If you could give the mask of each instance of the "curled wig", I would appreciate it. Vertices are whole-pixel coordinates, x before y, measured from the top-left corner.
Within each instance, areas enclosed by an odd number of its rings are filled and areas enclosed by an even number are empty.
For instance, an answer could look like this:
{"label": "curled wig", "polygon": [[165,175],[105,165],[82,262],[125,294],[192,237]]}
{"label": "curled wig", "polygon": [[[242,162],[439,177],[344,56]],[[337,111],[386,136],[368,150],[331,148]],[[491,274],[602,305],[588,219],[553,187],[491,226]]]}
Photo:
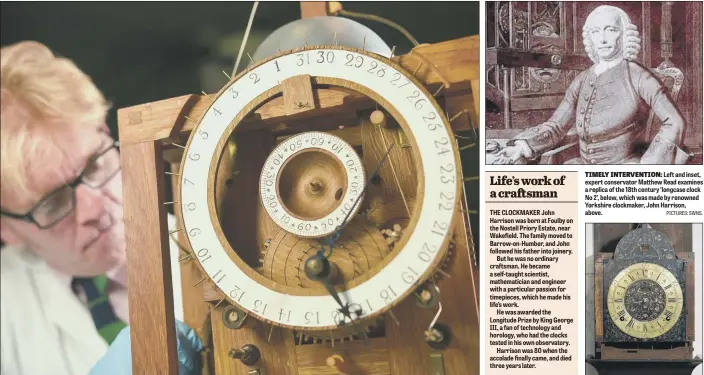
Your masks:
{"label": "curled wig", "polygon": [[619,18],[622,28],[622,54],[624,59],[630,61],[635,60],[641,48],[641,41],[637,27],[631,21],[628,15],[621,9],[613,6],[605,5],[601,5],[592,11],[588,16],[583,27],[583,42],[585,50],[591,60],[595,63],[599,63],[599,57],[593,47],[589,32],[591,28],[591,24],[593,20],[598,14],[607,13],[615,13]]}

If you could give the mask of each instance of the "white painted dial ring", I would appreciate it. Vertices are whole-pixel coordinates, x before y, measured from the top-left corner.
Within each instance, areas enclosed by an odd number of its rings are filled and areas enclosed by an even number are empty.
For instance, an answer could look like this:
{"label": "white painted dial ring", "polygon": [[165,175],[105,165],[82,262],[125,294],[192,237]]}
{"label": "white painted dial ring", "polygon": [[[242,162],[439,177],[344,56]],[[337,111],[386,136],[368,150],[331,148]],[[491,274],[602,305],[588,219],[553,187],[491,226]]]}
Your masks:
{"label": "white painted dial ring", "polygon": [[[287,139],[275,148],[265,162],[260,179],[260,196],[264,207],[272,220],[281,228],[300,237],[322,237],[335,232],[337,226],[342,224],[346,218],[351,218],[358,210],[362,200],[358,199],[362,193],[366,182],[364,167],[361,160],[355,150],[346,142],[340,138],[329,133],[315,132],[305,132]],[[313,220],[307,220],[297,217],[286,210],[276,189],[278,178],[287,160],[300,153],[309,150],[318,150],[325,151],[339,162],[343,167],[347,176],[346,188],[340,200],[340,204],[331,212],[323,217]]]}
{"label": "white painted dial ring", "polygon": [[357,303],[363,308],[365,316],[375,315],[385,311],[400,299],[411,293],[418,283],[423,281],[440,261],[442,247],[446,242],[455,208],[459,198],[458,163],[453,147],[454,140],[446,120],[429,93],[404,71],[387,60],[366,54],[341,48],[326,47],[320,49],[312,48],[276,57],[264,62],[237,78],[222,90],[191,135],[181,168],[181,183],[182,221],[189,241],[203,269],[216,284],[236,304],[262,319],[285,327],[311,329],[333,329],[337,327],[336,314],[339,305],[329,296],[300,296],[281,293],[266,286],[272,281],[255,280],[233,263],[218,237],[216,229],[219,224],[211,216],[209,197],[209,172],[219,157],[218,144],[234,118],[254,100],[277,86],[280,81],[301,74],[332,79],[351,81],[383,98],[390,106],[399,122],[408,124],[407,135],[418,148],[422,170],[418,171],[423,197],[415,229],[408,237],[402,251],[374,276],[341,294],[343,302]]}

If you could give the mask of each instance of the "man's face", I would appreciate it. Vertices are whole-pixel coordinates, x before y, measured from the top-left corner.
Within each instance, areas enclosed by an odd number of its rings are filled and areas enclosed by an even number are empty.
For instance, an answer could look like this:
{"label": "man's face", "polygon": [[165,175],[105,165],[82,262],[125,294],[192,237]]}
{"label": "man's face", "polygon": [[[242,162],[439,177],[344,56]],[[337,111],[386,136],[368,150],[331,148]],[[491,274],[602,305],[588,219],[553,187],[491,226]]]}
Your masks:
{"label": "man's face", "polygon": [[[75,209],[66,217],[49,229],[41,229],[34,224],[4,217],[0,229],[4,241],[10,244],[24,244],[48,262],[54,269],[73,276],[92,276],[102,274],[125,262],[125,243],[123,217],[121,182],[121,175],[118,171],[102,187],[94,189],[84,184],[78,184],[75,189]],[[67,131],[52,134],[51,141],[42,143],[43,151],[34,153],[28,178],[30,186],[43,197],[60,187],[72,182],[96,154],[107,149],[113,141],[107,134],[91,129],[83,132]],[[37,202],[38,198],[20,197],[2,197],[3,208],[18,213],[25,213]],[[118,151],[113,148],[105,157],[115,158],[119,164]],[[96,164],[96,168],[105,167]]]}
{"label": "man's face", "polygon": [[593,15],[589,29],[589,37],[592,42],[593,47],[601,61],[610,61],[620,56],[622,52],[622,36],[623,30],[620,19],[616,13],[612,12],[603,12]]}

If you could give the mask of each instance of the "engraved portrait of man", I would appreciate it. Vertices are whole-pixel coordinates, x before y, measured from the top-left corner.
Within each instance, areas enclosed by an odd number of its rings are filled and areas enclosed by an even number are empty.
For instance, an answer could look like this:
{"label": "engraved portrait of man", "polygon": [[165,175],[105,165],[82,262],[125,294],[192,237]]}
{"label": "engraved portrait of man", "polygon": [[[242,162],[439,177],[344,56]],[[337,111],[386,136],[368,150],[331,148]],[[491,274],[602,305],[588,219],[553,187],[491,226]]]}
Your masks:
{"label": "engraved portrait of man", "polygon": [[[571,82],[558,106],[547,120],[513,135],[504,148],[497,152],[489,163],[494,164],[521,164],[536,160],[543,154],[560,146],[569,133],[576,132],[579,151],[563,164],[684,164],[690,156],[683,146],[686,129],[685,119],[669,95],[667,89],[650,70],[639,64],[636,59],[641,49],[641,37],[636,26],[622,9],[609,5],[599,5],[587,17],[582,28],[582,41],[584,49],[592,63],[591,67],[578,74]],[[652,113],[663,123],[653,137],[646,138],[646,125]]]}

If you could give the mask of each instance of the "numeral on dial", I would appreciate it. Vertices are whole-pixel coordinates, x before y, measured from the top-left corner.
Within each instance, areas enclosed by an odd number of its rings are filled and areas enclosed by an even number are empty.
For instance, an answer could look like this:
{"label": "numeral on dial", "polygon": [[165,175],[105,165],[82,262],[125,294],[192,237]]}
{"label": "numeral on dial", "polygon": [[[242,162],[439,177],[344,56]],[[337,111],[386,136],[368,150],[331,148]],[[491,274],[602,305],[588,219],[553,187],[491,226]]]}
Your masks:
{"label": "numeral on dial", "polygon": [[261,300],[256,300],[254,303],[254,305],[253,312],[258,313],[262,315],[264,315],[268,306],[268,304],[264,304]]}
{"label": "numeral on dial", "polygon": [[306,324],[311,324],[314,319],[316,324],[320,324],[319,312],[306,312],[304,316],[305,320],[306,320]]}
{"label": "numeral on dial", "polygon": [[287,310],[287,311],[282,308],[281,307],[279,314],[279,321],[282,322],[284,321],[284,317],[286,318],[285,320],[286,322],[290,322],[291,312],[291,310]]}
{"label": "numeral on dial", "polygon": [[210,277],[217,283],[221,282],[226,276],[222,271],[223,270],[218,270],[216,274]]}
{"label": "numeral on dial", "polygon": [[396,293],[391,286],[390,284],[389,286],[380,292],[380,296],[383,300],[384,298],[385,303],[390,303],[393,301],[393,297],[397,297]]}
{"label": "numeral on dial", "polygon": [[402,276],[403,281],[408,284],[413,284],[413,283],[417,278],[419,276],[418,272],[414,270],[410,265],[408,268],[407,266],[407,270],[403,271],[401,276]]}
{"label": "numeral on dial", "polygon": [[634,323],[634,319],[631,319],[627,325],[626,326],[626,330],[629,330],[633,328]]}
{"label": "numeral on dial", "polygon": [[235,286],[235,289],[231,290],[229,293],[229,295],[232,299],[238,301],[236,302],[241,302],[242,298],[245,294],[246,293],[239,288],[240,287]]}

